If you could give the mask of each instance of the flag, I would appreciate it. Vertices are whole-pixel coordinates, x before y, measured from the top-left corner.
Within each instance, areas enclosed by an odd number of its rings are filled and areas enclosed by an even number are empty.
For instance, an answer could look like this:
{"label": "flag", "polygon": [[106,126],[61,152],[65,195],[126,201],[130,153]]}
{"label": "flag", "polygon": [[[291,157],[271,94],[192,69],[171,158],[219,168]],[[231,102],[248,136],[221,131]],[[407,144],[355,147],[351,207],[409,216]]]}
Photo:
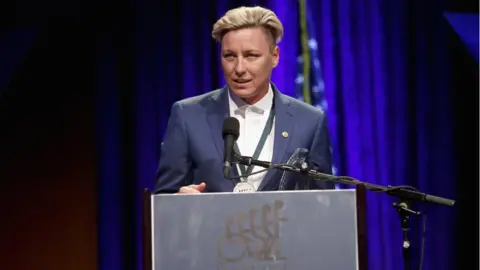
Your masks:
{"label": "flag", "polygon": [[[308,8],[308,0],[298,0],[299,6],[299,23],[300,27],[299,32],[300,48],[300,52],[297,58],[298,72],[295,80],[296,86],[296,98],[323,110],[326,114],[328,110],[328,104],[325,95],[325,87],[322,72],[319,52],[318,51],[318,44],[315,32],[314,22],[311,13]],[[337,172],[336,166],[332,160],[332,171],[335,176]],[[333,149],[331,148],[332,155],[333,157]]]}

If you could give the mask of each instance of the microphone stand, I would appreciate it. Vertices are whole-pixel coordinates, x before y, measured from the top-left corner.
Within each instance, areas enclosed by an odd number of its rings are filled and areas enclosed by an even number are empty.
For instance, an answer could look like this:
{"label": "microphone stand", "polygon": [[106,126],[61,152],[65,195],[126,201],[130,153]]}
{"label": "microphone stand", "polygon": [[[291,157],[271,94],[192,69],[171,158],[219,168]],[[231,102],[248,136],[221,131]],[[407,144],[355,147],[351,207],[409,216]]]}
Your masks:
{"label": "microphone stand", "polygon": [[402,186],[396,187],[389,186],[387,187],[363,182],[351,177],[341,176],[335,176],[318,172],[317,170],[310,169],[307,163],[303,162],[299,168],[285,164],[273,164],[270,162],[255,160],[250,157],[236,155],[236,159],[235,162],[248,166],[253,165],[263,167],[269,169],[277,169],[304,174],[316,180],[325,181],[332,181],[339,184],[343,184],[353,186],[362,185],[370,191],[386,193],[397,198],[399,202],[394,202],[393,206],[397,211],[401,220],[401,228],[403,233],[402,252],[404,263],[404,270],[411,270],[410,242],[409,235],[410,228],[409,223],[411,214],[416,215],[421,215],[421,213],[410,209],[410,204],[413,202],[423,202],[448,206],[454,207],[455,201],[453,200],[420,192],[414,188]]}

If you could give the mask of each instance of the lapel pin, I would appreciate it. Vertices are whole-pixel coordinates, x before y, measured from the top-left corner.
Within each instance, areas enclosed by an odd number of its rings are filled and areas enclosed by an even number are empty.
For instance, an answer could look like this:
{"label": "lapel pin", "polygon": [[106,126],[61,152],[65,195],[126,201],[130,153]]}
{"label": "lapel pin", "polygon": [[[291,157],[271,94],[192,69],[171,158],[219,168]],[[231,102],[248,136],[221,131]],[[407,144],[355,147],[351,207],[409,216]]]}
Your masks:
{"label": "lapel pin", "polygon": [[283,130],[282,135],[285,139],[286,138],[288,137],[288,132],[284,131]]}

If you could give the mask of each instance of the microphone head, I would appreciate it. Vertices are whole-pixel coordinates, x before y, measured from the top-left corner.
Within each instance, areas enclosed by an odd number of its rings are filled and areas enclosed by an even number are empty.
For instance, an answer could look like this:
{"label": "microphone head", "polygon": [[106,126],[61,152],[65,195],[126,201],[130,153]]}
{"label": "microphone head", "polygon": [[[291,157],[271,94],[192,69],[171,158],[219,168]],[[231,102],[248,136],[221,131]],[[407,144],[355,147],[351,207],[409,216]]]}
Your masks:
{"label": "microphone head", "polygon": [[239,127],[240,125],[238,120],[234,117],[230,117],[226,119],[225,119],[223,123],[222,134],[223,138],[228,135],[233,135],[235,140],[237,140],[239,136]]}

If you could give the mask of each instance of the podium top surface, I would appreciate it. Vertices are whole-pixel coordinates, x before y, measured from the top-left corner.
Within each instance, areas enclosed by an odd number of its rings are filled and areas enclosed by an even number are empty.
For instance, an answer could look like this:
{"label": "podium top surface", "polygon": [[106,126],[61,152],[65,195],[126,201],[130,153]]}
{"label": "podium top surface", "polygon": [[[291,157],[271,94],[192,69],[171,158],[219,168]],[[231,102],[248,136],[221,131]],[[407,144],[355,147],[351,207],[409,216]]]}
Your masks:
{"label": "podium top surface", "polygon": [[195,196],[199,197],[218,196],[269,196],[280,196],[284,194],[292,194],[296,195],[305,194],[323,194],[327,193],[340,194],[350,194],[354,195],[356,191],[355,189],[330,189],[326,190],[286,190],[270,191],[248,192],[243,193],[225,192],[208,192],[204,193],[182,194],[152,194],[151,196],[154,198],[160,197],[185,196]]}

